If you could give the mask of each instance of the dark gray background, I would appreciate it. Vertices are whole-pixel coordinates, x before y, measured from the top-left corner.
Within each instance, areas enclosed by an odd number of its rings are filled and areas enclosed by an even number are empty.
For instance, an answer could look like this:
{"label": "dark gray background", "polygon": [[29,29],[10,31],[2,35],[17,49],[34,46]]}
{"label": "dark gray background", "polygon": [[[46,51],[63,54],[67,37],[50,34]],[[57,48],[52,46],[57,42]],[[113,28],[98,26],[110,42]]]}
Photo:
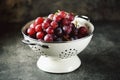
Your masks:
{"label": "dark gray background", "polygon": [[[120,36],[120,15],[119,17],[120,12],[119,8],[120,4],[120,0],[0,0],[0,80],[120,80]],[[69,12],[73,12],[80,15],[86,15],[90,17],[92,23],[94,24],[95,28],[94,35],[90,43],[84,51],[83,51],[78,55],[81,59],[82,63],[81,67],[76,70],[76,71],[66,74],[53,74],[47,73],[42,71],[37,68],[36,63],[40,55],[40,54],[35,53],[26,45],[20,41],[24,38],[23,37],[21,33],[21,28],[29,21],[34,19],[38,16],[45,16],[58,10],[58,9],[63,10],[65,10]]]}
{"label": "dark gray background", "polygon": [[64,10],[69,12],[73,12],[79,15],[84,15],[88,16],[93,20],[107,20],[111,21],[116,20],[120,20],[120,15],[119,17],[120,12],[120,8],[119,10],[120,4],[120,0],[51,0],[53,1],[49,0],[0,0],[0,21],[14,22],[27,21],[31,20],[32,19],[37,17],[38,16],[45,16],[49,14],[49,13],[53,13],[57,11],[58,10]]}

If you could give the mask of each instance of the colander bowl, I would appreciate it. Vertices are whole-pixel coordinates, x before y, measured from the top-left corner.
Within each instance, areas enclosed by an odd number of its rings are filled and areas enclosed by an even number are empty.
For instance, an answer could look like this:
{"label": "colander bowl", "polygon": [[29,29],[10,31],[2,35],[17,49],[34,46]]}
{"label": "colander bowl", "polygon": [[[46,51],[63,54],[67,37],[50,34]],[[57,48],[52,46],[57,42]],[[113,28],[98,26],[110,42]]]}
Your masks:
{"label": "colander bowl", "polygon": [[25,34],[26,32],[26,30],[33,21],[28,22],[22,29],[22,33],[24,38],[23,42],[29,46],[33,51],[40,54],[40,58],[38,59],[37,64],[38,68],[44,71],[52,73],[66,73],[71,72],[77,69],[81,65],[81,61],[79,57],[77,55],[86,48],[89,43],[90,42],[93,35],[92,32],[93,34],[94,27],[89,20],[84,19],[85,23],[87,23],[88,26],[89,24],[89,28],[91,32],[90,33],[88,36],[75,40],[71,41],[54,42],[43,42],[36,39],[34,39],[30,37]]}

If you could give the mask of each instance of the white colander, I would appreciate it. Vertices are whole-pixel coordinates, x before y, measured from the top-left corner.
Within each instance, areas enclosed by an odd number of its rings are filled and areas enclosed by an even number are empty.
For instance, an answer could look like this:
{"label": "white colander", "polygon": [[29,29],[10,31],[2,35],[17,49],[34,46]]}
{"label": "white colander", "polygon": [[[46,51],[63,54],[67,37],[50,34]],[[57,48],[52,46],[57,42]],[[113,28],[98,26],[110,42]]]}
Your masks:
{"label": "white colander", "polygon": [[47,72],[56,73],[65,73],[73,71],[77,69],[81,64],[81,62],[77,55],[78,54],[82,51],[83,51],[90,41],[93,35],[94,27],[89,20],[84,19],[84,17],[83,17],[79,19],[83,20],[84,24],[88,26],[89,28],[90,34],[87,36],[80,39],[75,40],[71,41],[55,42],[42,42],[35,39],[31,38],[25,34],[25,32],[26,30],[33,21],[30,22],[25,25],[22,29],[22,33],[24,37],[24,38],[23,42],[28,45],[29,45],[30,48],[34,51],[40,54],[41,55],[38,61],[37,62],[37,66],[42,70]]}

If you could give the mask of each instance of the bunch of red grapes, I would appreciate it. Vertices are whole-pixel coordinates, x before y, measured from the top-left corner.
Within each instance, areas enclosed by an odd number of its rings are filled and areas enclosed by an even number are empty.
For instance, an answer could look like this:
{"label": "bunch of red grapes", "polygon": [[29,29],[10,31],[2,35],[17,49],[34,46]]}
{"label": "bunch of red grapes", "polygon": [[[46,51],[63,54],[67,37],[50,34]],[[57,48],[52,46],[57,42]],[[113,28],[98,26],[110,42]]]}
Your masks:
{"label": "bunch of red grapes", "polygon": [[75,27],[75,25],[71,22],[73,21],[75,17],[73,13],[69,13],[64,11],[59,11],[54,14],[49,14],[48,17],[40,17],[36,18],[34,22],[31,24],[30,25],[26,32],[26,34],[35,39],[36,39],[47,42],[59,41],[57,42],[65,41],[69,41],[78,39],[82,37],[84,37],[88,35],[88,28],[87,30],[86,26],[80,26],[79,28]]}

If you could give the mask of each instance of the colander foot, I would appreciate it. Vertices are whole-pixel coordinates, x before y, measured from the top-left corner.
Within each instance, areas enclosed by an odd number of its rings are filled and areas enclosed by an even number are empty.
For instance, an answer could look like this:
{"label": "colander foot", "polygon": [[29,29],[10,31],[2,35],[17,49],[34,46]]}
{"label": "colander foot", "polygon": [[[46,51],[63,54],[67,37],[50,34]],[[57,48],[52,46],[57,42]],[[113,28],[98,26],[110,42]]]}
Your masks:
{"label": "colander foot", "polygon": [[71,72],[77,69],[81,64],[81,62],[78,56],[76,55],[77,56],[73,56],[69,58],[65,59],[60,59],[49,57],[41,56],[37,62],[37,64],[38,68],[46,72],[55,73],[66,73]]}

